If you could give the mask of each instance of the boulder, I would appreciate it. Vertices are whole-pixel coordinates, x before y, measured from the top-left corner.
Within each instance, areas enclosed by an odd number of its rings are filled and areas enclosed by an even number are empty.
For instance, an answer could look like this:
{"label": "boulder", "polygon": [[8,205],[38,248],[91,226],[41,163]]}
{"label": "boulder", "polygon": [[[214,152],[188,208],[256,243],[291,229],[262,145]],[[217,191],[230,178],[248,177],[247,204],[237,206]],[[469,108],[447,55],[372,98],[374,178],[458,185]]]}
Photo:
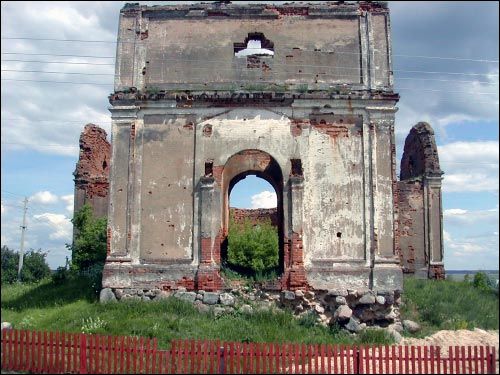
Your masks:
{"label": "boulder", "polygon": [[196,293],[194,292],[176,292],[174,295],[174,297],[192,303],[196,300]]}
{"label": "boulder", "polygon": [[361,304],[374,304],[376,300],[374,296],[372,294],[368,293],[366,293],[359,299],[358,303]]}
{"label": "boulder", "polygon": [[304,296],[304,292],[300,290],[296,290],[295,292],[295,296],[298,298],[302,298]]}
{"label": "boulder", "polygon": [[218,303],[219,299],[219,295],[218,293],[210,292],[205,292],[203,296],[203,303],[210,305],[214,305]]}
{"label": "boulder", "polygon": [[114,293],[113,292],[110,288],[105,288],[101,290],[99,299],[101,303],[116,302],[117,300]]}
{"label": "boulder", "polygon": [[229,306],[233,306],[235,302],[235,298],[229,293],[222,293],[219,298],[220,298],[220,302],[222,305]]}
{"label": "boulder", "polygon": [[358,333],[362,331],[363,329],[358,320],[352,317],[348,320],[350,321],[345,325],[345,328],[351,332],[356,333]]}
{"label": "boulder", "polygon": [[337,296],[335,299],[336,304],[341,305],[346,305],[347,303],[346,298],[343,296]]}
{"label": "boulder", "polygon": [[295,293],[292,291],[282,291],[282,298],[287,301],[293,301],[295,298]]}
{"label": "boulder", "polygon": [[376,297],[376,303],[380,305],[384,305],[386,301],[385,297],[380,295]]}
{"label": "boulder", "polygon": [[329,290],[327,294],[327,296],[331,296],[336,297],[336,296],[347,297],[348,295],[348,294],[347,290]]}
{"label": "boulder", "polygon": [[338,307],[334,314],[334,318],[338,320],[346,320],[351,318],[352,316],[352,310],[346,305],[342,305]]}
{"label": "boulder", "polygon": [[413,321],[409,320],[403,320],[402,324],[403,324],[404,329],[411,333],[415,333],[419,331],[421,328],[419,324]]}
{"label": "boulder", "polygon": [[323,314],[325,311],[324,307],[322,307],[322,306],[318,304],[314,306],[315,311],[319,314]]}

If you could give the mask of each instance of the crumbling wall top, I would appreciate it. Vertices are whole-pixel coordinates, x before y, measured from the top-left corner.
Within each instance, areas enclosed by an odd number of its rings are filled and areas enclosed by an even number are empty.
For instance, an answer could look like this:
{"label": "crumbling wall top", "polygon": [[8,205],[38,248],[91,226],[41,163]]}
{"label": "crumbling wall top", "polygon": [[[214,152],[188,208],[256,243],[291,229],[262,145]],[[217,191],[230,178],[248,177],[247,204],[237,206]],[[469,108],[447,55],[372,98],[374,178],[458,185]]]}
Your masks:
{"label": "crumbling wall top", "polygon": [[132,15],[138,12],[143,12],[143,16],[150,18],[218,17],[241,18],[279,18],[287,16],[327,17],[331,15],[339,16],[343,13],[355,13],[363,11],[376,12],[388,12],[388,6],[386,1],[334,1],[322,3],[298,2],[293,2],[281,4],[258,4],[254,3],[246,4],[242,4],[238,2],[233,3],[230,1],[216,1],[218,2],[206,3],[163,5],[156,5],[150,6],[137,3],[126,3],[121,10],[122,15]]}
{"label": "crumbling wall top", "polygon": [[79,146],[80,146],[79,160],[74,173],[75,181],[88,181],[99,179],[107,179],[109,174],[109,169],[111,146],[107,139],[107,134],[105,130],[94,124],[86,124],[80,136]]}
{"label": "crumbling wall top", "polygon": [[400,179],[403,180],[428,176],[440,177],[443,173],[440,168],[437,146],[435,142],[434,132],[431,126],[425,122],[418,122],[411,130],[405,141],[404,151],[401,163],[401,170]]}

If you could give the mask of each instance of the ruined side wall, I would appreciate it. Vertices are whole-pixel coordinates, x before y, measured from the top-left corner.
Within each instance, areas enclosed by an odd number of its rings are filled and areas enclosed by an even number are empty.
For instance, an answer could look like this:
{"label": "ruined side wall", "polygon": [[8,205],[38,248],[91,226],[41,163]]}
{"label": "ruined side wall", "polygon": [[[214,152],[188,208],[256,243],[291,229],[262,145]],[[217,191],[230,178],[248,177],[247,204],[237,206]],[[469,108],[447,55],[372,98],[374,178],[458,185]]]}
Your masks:
{"label": "ruined side wall", "polygon": [[79,159],[74,174],[75,187],[74,198],[74,212],[77,212],[83,205],[87,203],[91,205],[95,217],[107,217],[108,209],[109,166],[110,168],[111,150],[110,143],[106,140],[107,135],[105,130],[93,124],[87,124],[81,134],[79,144],[80,148]]}
{"label": "ruined side wall", "polygon": [[243,223],[247,218],[254,225],[260,223],[258,222],[270,221],[274,227],[278,227],[278,214],[276,208],[265,209],[261,208],[257,209],[242,209],[230,207],[230,216],[234,219],[236,223]]}
{"label": "ruined side wall", "polygon": [[422,181],[398,181],[399,205],[399,228],[398,233],[402,254],[402,262],[403,272],[413,274],[416,272],[426,277],[427,273],[426,265],[428,262],[425,252],[424,215],[424,205],[423,186]]}
{"label": "ruined side wall", "polygon": [[406,139],[403,156],[401,162],[401,179],[398,183],[399,217],[398,238],[401,250],[403,271],[420,277],[440,279],[444,277],[443,250],[443,239],[441,189],[442,172],[440,168],[437,148],[435,142],[434,133],[430,125],[424,122],[420,122],[413,127]]}

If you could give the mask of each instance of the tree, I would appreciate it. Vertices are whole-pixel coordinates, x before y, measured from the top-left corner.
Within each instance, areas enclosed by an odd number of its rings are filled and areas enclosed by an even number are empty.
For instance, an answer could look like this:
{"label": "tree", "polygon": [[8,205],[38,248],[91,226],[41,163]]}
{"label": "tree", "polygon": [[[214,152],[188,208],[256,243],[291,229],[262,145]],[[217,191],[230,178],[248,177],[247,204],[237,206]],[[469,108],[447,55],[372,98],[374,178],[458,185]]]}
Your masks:
{"label": "tree", "polygon": [[107,244],[106,241],[106,234],[107,222],[106,218],[94,218],[90,204],[85,204],[79,211],[75,213],[72,222],[74,225],[75,234],[73,244],[67,246],[72,252],[72,261],[71,268],[76,271],[81,270],[86,270],[97,264],[101,264],[105,261]]}
{"label": "tree", "polygon": [[[37,282],[51,275],[51,271],[50,268],[46,261],[46,256],[47,254],[40,249],[36,250],[31,249],[23,255],[23,267],[21,273],[21,281],[26,282]],[[12,250],[6,246],[2,246],[1,251],[1,265],[2,275],[1,277],[2,283],[11,283],[16,281],[18,276],[19,253]]]}
{"label": "tree", "polygon": [[278,237],[276,229],[272,225],[270,220],[263,221],[254,226],[250,220],[246,219],[242,224],[238,224],[231,218],[228,237],[228,262],[233,265],[243,267],[249,269],[254,272],[260,272],[269,270],[275,268],[278,264],[279,260],[278,249]]}

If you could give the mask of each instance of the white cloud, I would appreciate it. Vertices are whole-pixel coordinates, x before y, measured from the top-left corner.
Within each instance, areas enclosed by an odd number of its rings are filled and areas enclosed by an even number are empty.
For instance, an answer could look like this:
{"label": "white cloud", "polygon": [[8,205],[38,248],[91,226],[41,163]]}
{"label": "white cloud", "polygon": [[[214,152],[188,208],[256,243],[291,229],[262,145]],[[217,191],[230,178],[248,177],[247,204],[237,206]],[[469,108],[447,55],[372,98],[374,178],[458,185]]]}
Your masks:
{"label": "white cloud", "polygon": [[445,173],[443,183],[443,191],[454,192],[460,192],[469,191],[473,192],[486,191],[496,192],[499,186],[498,180],[499,172],[499,141],[480,141],[468,142],[460,141],[438,146],[439,157],[441,168]]}
{"label": "white cloud", "polygon": [[6,211],[6,209],[4,205],[3,204],[2,202],[1,204],[1,214],[4,214]]}
{"label": "white cloud", "polygon": [[52,229],[52,233],[49,234],[49,238],[53,240],[59,239],[70,240],[72,236],[72,224],[69,218],[62,214],[44,213],[45,214],[36,215],[32,216],[36,219],[47,225]]}
{"label": "white cloud", "polygon": [[65,195],[60,197],[61,200],[65,202],[66,206],[65,209],[71,213],[73,213],[74,207],[74,194],[68,194],[70,195]]}
{"label": "white cloud", "polygon": [[52,192],[46,191],[41,191],[34,194],[34,195],[29,198],[29,201],[36,203],[45,204],[50,204],[57,203],[58,199],[57,195],[50,193]]}
{"label": "white cloud", "polygon": [[467,213],[468,212],[467,210],[456,208],[458,209],[448,209],[444,210],[444,214],[445,216],[462,215]]}
{"label": "white cloud", "polygon": [[262,191],[262,192],[252,196],[251,199],[251,208],[273,208],[277,206],[277,197],[275,192],[267,191]]}

